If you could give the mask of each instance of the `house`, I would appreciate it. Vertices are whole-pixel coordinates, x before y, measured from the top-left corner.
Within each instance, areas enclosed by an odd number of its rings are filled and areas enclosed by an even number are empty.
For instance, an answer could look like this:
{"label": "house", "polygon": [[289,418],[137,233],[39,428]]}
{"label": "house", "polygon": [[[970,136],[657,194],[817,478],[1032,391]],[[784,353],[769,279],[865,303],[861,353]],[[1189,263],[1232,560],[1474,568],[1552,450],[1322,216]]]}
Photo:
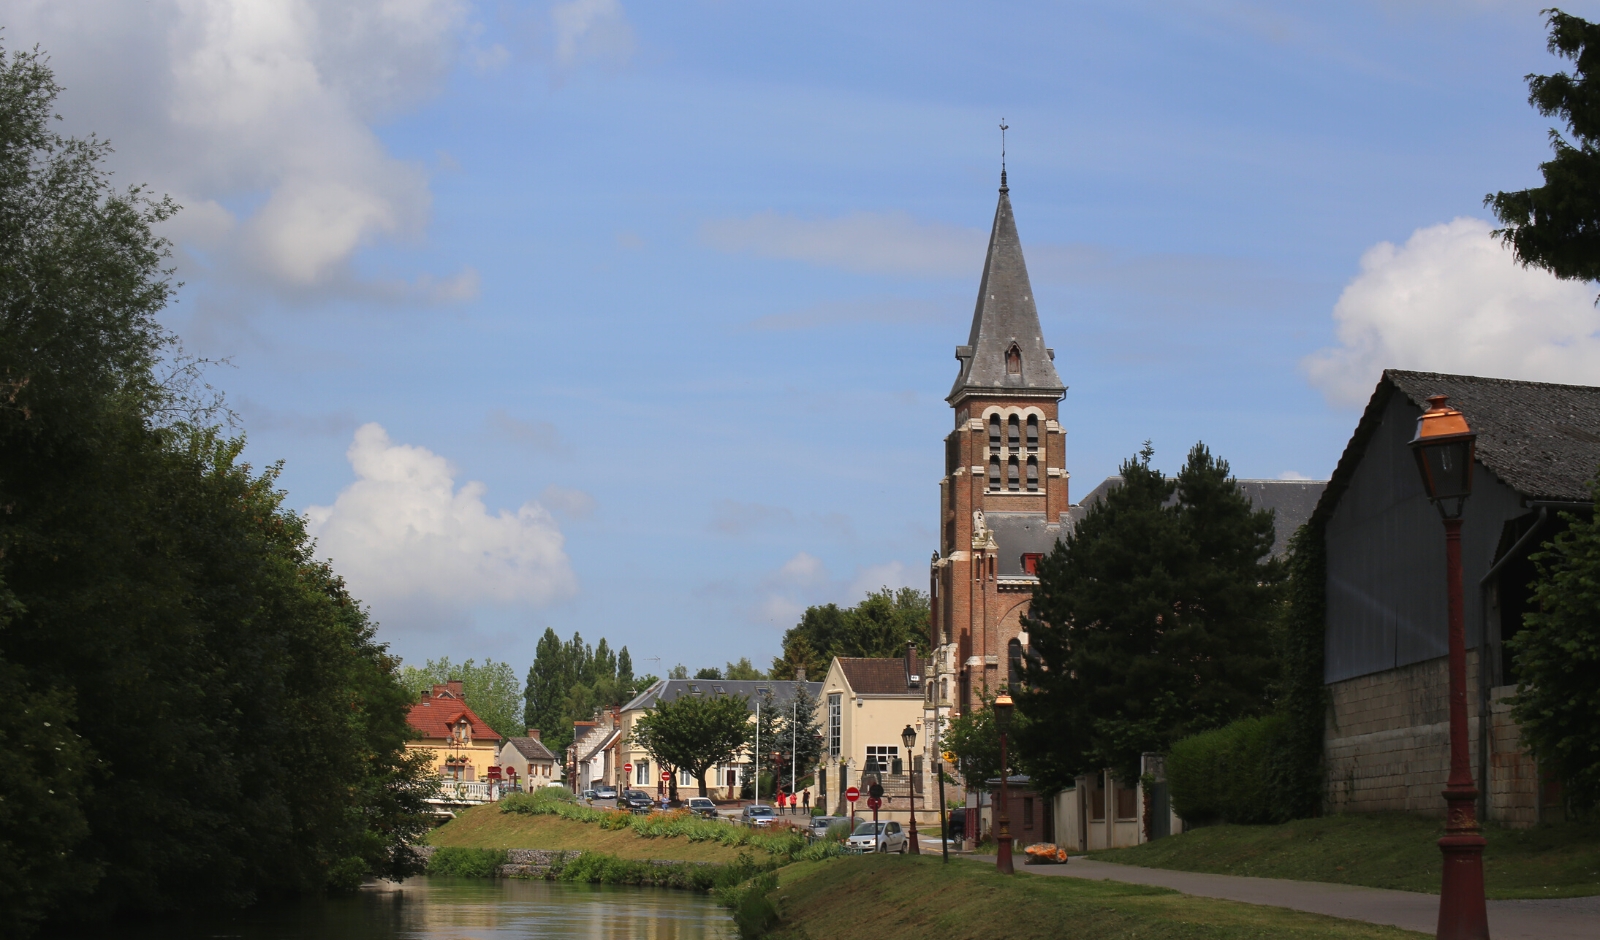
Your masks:
{"label": "house", "polygon": [[617,745],[621,735],[618,726],[618,716],[616,710],[603,710],[591,721],[578,721],[574,723],[573,743],[568,747],[566,756],[567,782],[575,792],[603,785],[620,786],[620,765],[616,760]]}
{"label": "house", "polygon": [[1427,498],[1408,444],[1430,396],[1445,394],[1478,434],[1472,494],[1465,502],[1461,537],[1471,746],[1483,820],[1528,827],[1549,816],[1557,801],[1522,746],[1506,700],[1515,690],[1516,673],[1503,648],[1521,626],[1534,571],[1528,556],[1562,529],[1561,511],[1590,513],[1593,505],[1589,486],[1600,463],[1600,388],[1387,369],[1383,374],[1312,517],[1326,552],[1326,589],[1324,682],[1330,699],[1325,730],[1326,808],[1332,812],[1399,811],[1440,816],[1446,806],[1440,796],[1448,771],[1446,544],[1438,513]]}
{"label": "house", "polygon": [[407,742],[406,749],[428,751],[432,755],[434,771],[447,780],[472,782],[488,779],[490,766],[498,766],[501,737],[470,709],[466,703],[461,682],[452,680],[441,685],[435,685],[412,705],[407,717],[408,724],[421,735],[421,739]]}
{"label": "house", "polygon": [[[755,723],[755,708],[770,695],[774,708],[788,710],[802,689],[813,699],[819,693],[822,683],[805,681],[803,673],[795,680],[660,679],[620,708],[618,716],[619,733],[618,740],[619,765],[632,764],[633,770],[628,786],[650,790],[656,789],[662,782],[659,775],[664,768],[652,764],[652,757],[631,737],[634,724],[663,702],[673,702],[684,696],[716,697],[727,696],[742,696],[748,701],[751,722]],[[707,782],[712,795],[736,800],[750,772],[750,752],[748,748],[738,757],[715,768],[709,773]],[[678,788],[698,788],[698,780],[687,770],[679,769]]]}
{"label": "house", "polygon": [[[816,770],[813,797],[814,805],[827,808],[833,815],[847,816],[853,814],[844,792],[855,785],[862,795],[853,812],[868,813],[865,793],[875,773],[886,794],[878,817],[909,820],[913,793],[919,827],[938,826],[937,780],[925,756],[930,726],[925,661],[918,658],[915,646],[908,646],[904,656],[880,658],[834,657],[821,688],[817,720],[823,732],[823,764]],[[906,753],[901,739],[905,727],[911,727],[918,737],[912,753]],[[962,794],[946,794],[953,799]]]}
{"label": "house", "polygon": [[540,729],[528,728],[526,736],[506,738],[497,755],[497,760],[508,779],[518,781],[528,790],[560,782],[561,776],[556,756],[542,743]]}

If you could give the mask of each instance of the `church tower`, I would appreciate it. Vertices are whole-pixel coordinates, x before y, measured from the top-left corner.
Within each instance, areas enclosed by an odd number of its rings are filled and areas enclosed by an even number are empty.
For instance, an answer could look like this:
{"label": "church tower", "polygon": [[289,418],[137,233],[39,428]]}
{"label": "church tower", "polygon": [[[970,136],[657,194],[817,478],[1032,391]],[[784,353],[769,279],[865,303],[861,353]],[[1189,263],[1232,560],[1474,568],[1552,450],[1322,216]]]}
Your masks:
{"label": "church tower", "polygon": [[1045,345],[1003,171],[995,216],[968,342],[955,350],[961,369],[947,398],[954,415],[954,429],[945,440],[945,470],[940,486],[940,547],[931,564],[930,591],[932,600],[931,647],[935,652],[935,695],[941,712],[963,714],[1014,681],[1028,641],[1021,623],[1036,585],[1035,565],[1060,536],[1069,505],[1063,429],[1057,408],[1066,390],[1053,364],[1054,351]]}

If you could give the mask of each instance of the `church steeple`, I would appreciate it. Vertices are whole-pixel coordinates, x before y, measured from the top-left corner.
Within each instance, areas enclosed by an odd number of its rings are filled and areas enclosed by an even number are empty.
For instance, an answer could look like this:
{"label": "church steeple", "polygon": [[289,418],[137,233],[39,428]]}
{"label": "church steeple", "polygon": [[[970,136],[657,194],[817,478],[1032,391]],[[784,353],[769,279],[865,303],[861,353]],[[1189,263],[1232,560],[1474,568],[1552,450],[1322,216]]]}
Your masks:
{"label": "church steeple", "polygon": [[1053,365],[1053,351],[1045,346],[1009,197],[1009,189],[1003,168],[998,202],[968,343],[955,349],[962,368],[947,399],[952,405],[965,396],[997,393],[1015,396],[1060,398],[1065,389]]}

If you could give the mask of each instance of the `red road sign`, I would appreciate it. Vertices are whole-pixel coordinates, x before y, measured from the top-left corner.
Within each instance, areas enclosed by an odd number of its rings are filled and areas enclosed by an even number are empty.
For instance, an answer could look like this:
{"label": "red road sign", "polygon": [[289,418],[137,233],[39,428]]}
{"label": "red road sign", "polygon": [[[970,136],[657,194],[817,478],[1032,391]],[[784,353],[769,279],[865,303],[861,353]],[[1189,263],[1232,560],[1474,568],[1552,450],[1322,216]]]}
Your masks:
{"label": "red road sign", "polygon": [[627,773],[631,774],[633,770],[633,766],[631,762],[623,764],[623,770]]}
{"label": "red road sign", "polygon": [[880,809],[883,801],[879,798],[871,797],[867,801],[869,809],[876,810]]}
{"label": "red road sign", "polygon": [[666,782],[670,781],[671,777],[671,772],[664,770],[660,774],[660,779],[662,782]]}
{"label": "red road sign", "polygon": [[859,799],[860,793],[859,788],[852,786],[847,789],[845,795],[848,802],[855,803]]}

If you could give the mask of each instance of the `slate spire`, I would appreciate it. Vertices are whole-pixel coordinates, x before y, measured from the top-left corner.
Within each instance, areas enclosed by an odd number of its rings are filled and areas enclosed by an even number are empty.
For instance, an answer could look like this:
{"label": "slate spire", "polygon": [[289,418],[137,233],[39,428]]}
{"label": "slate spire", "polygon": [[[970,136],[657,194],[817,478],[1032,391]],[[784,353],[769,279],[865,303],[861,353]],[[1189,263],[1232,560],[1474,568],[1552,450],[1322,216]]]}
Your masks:
{"label": "slate spire", "polygon": [[1009,197],[1009,189],[1003,168],[999,196],[968,344],[956,348],[956,357],[961,363],[960,372],[947,399],[951,404],[970,395],[1008,395],[1059,399],[1066,390],[1053,365],[1053,351],[1045,346]]}

